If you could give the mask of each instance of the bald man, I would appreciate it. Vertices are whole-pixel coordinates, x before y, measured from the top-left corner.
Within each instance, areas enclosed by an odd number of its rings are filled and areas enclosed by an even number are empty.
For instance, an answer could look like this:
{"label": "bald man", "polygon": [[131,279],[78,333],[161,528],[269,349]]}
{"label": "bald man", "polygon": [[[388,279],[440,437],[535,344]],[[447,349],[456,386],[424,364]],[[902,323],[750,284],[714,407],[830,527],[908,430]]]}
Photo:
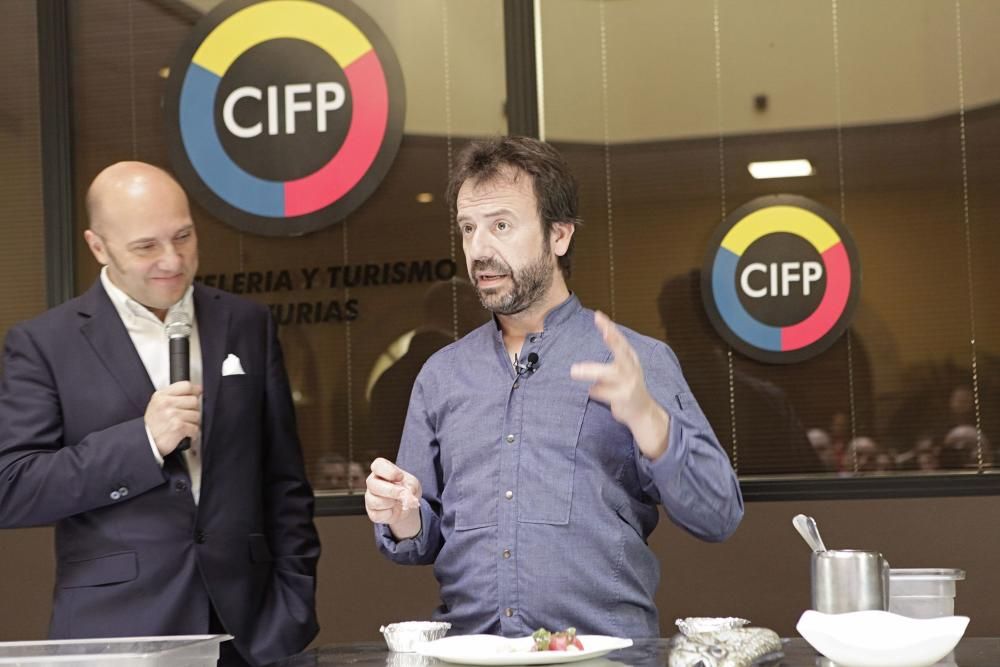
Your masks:
{"label": "bald man", "polygon": [[[8,331],[0,398],[0,528],[55,523],[57,569],[50,633],[52,638],[230,633],[235,640],[223,644],[221,665],[262,665],[301,651],[316,634],[315,573],[320,548],[313,522],[313,496],[305,475],[290,392],[274,322],[265,307],[192,282],[198,267],[197,236],[184,191],[165,171],[142,163],[123,161],[99,173],[86,196],[90,226],[83,237],[102,268],[100,277],[86,293]],[[169,383],[168,341],[163,322],[177,312],[191,319],[191,382]],[[176,451],[183,438],[191,438],[190,450]]]}

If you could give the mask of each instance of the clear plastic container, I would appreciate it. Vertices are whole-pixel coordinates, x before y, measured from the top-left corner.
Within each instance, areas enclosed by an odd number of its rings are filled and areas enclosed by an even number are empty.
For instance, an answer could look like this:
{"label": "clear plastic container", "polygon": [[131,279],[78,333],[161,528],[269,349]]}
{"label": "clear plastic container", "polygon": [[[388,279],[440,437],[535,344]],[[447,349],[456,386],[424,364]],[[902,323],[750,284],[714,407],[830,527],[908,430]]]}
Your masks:
{"label": "clear plastic container", "polygon": [[194,635],[190,636],[111,638],[14,642],[0,642],[0,666],[53,667],[94,667],[106,665],[110,667],[214,667],[218,661],[220,643],[233,638],[229,635]]}
{"label": "clear plastic container", "polygon": [[942,569],[927,568],[923,569],[890,569],[890,590],[889,611],[913,618],[933,618],[954,615],[956,591],[956,581],[965,580],[965,571],[958,569]]}

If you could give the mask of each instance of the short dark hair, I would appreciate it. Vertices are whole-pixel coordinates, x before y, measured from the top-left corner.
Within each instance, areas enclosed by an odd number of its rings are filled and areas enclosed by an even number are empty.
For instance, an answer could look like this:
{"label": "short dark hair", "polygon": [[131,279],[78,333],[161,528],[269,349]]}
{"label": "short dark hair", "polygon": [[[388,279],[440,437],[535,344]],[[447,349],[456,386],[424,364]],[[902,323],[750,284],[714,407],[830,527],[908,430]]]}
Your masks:
{"label": "short dark hair", "polygon": [[[578,215],[578,185],[565,160],[551,145],[533,138],[516,136],[506,136],[471,142],[459,155],[448,184],[447,197],[452,212],[456,213],[458,192],[466,181],[488,183],[504,175],[504,171],[509,168],[530,176],[546,240],[554,222],[564,222],[579,226],[582,222]],[[571,274],[571,258],[575,239],[571,238],[566,253],[558,259],[559,268],[567,279]]]}

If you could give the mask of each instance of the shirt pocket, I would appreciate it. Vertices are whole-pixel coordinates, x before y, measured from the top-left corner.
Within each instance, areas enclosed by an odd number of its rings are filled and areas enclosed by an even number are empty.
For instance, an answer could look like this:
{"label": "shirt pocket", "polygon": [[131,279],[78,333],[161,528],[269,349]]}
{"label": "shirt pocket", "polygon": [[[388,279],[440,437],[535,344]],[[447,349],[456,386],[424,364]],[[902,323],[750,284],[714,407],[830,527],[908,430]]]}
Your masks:
{"label": "shirt pocket", "polygon": [[100,586],[129,582],[137,578],[138,574],[137,554],[131,551],[111,554],[90,559],[69,561],[62,563],[58,569],[58,587],[63,588],[74,588]]}
{"label": "shirt pocket", "polygon": [[529,523],[564,525],[569,523],[571,511],[576,462],[576,440],[569,442],[549,443],[536,447],[526,447],[522,453],[518,471],[518,486],[519,498],[517,508],[518,521]]}
{"label": "shirt pocket", "polygon": [[568,384],[563,382],[539,387],[541,394],[550,400],[525,400],[523,424],[530,426],[521,436],[517,478],[517,517],[520,522],[556,525],[567,525],[570,520],[581,428],[588,401],[588,386],[582,383]]}
{"label": "shirt pocket", "polygon": [[213,409],[215,415],[223,415],[229,418],[230,423],[254,423],[260,420],[261,416],[264,381],[263,377],[255,374],[224,375],[220,382],[218,394]]}
{"label": "shirt pocket", "polygon": [[466,446],[456,449],[453,456],[453,477],[457,490],[458,500],[455,513],[455,530],[462,531],[492,526],[496,526],[499,495],[499,471],[497,454],[485,447]]}
{"label": "shirt pocket", "polygon": [[228,395],[255,394],[259,393],[263,385],[263,380],[262,376],[254,374],[235,374],[221,377],[220,386],[220,391],[224,392]]}

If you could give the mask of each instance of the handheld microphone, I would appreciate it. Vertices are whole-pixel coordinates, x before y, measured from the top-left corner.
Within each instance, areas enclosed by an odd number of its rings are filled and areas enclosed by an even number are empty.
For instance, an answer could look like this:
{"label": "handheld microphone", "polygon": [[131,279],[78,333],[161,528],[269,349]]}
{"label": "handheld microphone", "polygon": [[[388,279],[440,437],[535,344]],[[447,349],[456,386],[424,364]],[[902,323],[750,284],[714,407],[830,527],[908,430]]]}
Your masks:
{"label": "handheld microphone", "polygon": [[527,357],[524,363],[517,363],[517,374],[519,375],[530,374],[536,371],[539,366],[539,357],[537,353],[532,352]]}
{"label": "handheld microphone", "polygon": [[[190,361],[189,340],[192,330],[191,318],[187,313],[176,311],[169,315],[166,321],[165,328],[169,343],[169,380],[171,384],[180,381],[190,380]],[[191,447],[191,439],[186,437],[178,445],[174,451],[183,452]]]}

